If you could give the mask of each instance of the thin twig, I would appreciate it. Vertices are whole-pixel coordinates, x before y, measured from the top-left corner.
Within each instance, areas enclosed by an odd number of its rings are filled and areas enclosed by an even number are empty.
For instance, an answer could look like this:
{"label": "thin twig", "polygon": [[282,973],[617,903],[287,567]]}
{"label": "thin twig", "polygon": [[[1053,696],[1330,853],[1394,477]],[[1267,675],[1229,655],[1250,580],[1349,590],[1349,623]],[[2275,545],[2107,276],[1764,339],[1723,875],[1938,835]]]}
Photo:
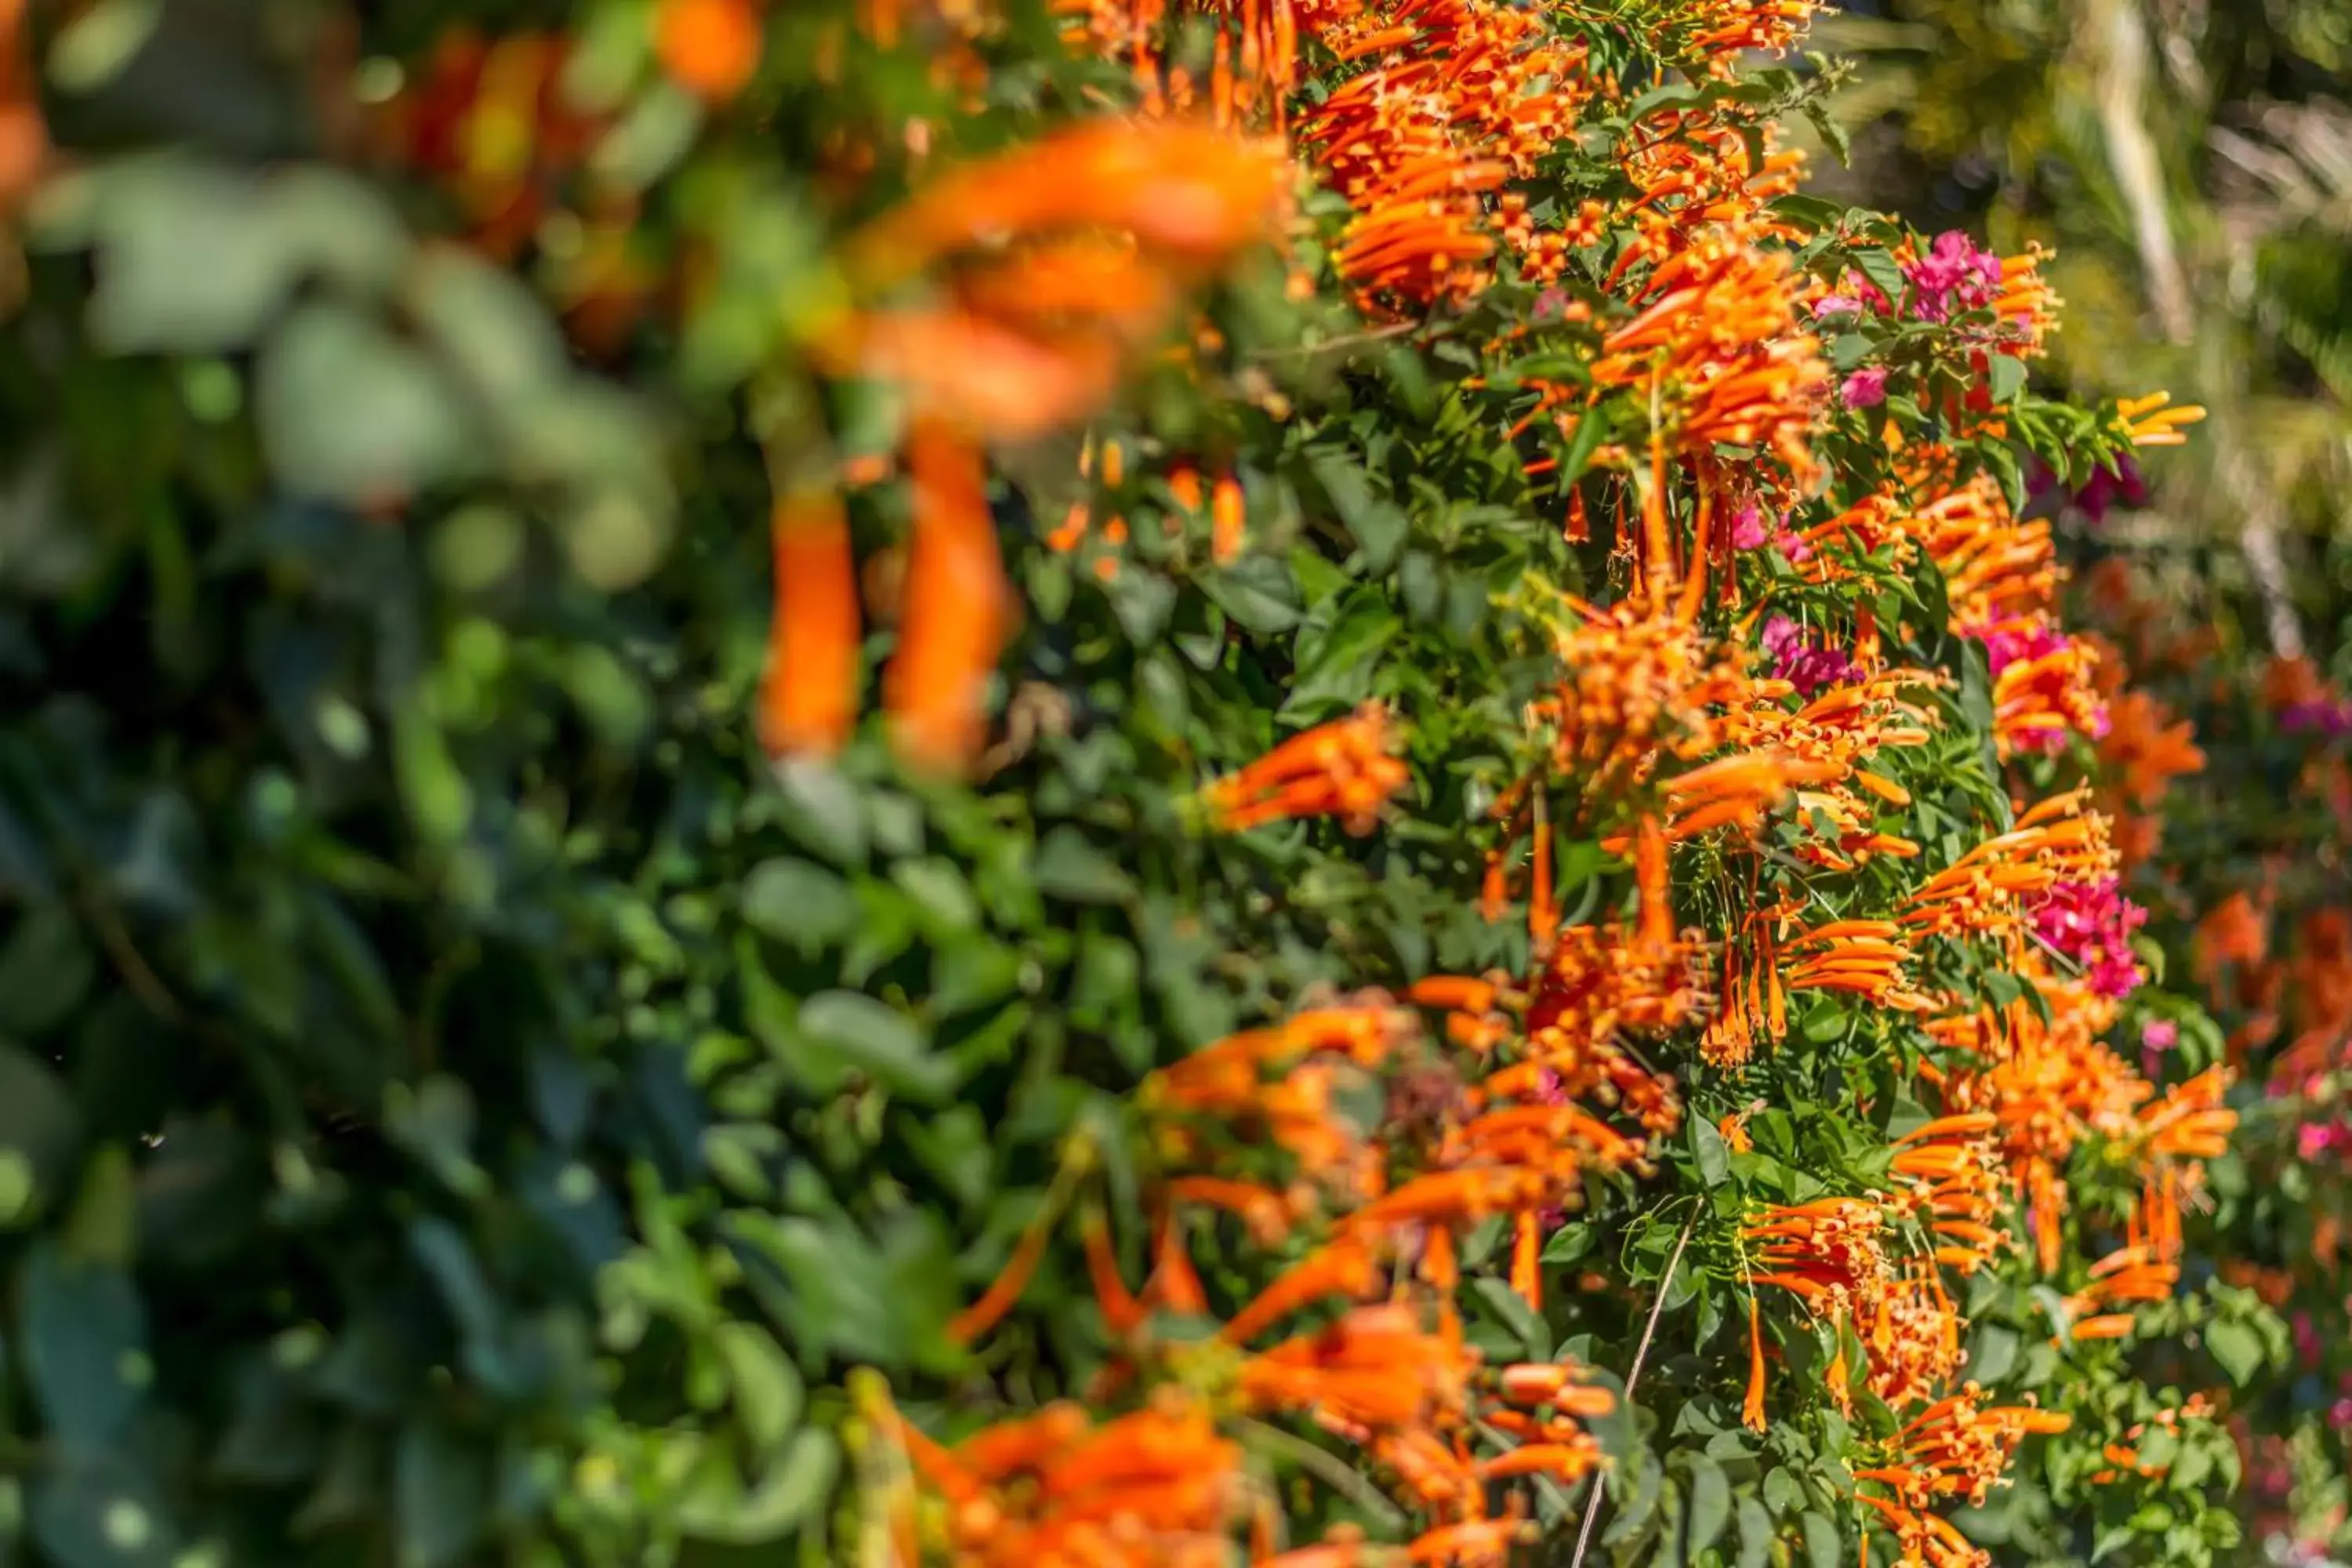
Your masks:
{"label": "thin twig", "polygon": [[1267,352],[1258,357],[1265,360],[1317,358],[1334,353],[1347,353],[1410,333],[1424,323],[1403,321],[1310,343],[1298,344]]}
{"label": "thin twig", "polygon": [[1368,1514],[1381,1527],[1395,1531],[1405,1524],[1405,1516],[1358,1469],[1316,1444],[1251,1417],[1238,1420],[1237,1427],[1256,1443],[1276,1450],[1304,1468],[1309,1469]]}
{"label": "thin twig", "polygon": [[[1678,1237],[1624,1383],[1624,1396],[1629,1407],[1658,1322],[1685,1249],[1702,1211],[1696,1207]],[[1604,1495],[1607,1470],[1596,1470],[1570,1568],[1581,1568]]]}

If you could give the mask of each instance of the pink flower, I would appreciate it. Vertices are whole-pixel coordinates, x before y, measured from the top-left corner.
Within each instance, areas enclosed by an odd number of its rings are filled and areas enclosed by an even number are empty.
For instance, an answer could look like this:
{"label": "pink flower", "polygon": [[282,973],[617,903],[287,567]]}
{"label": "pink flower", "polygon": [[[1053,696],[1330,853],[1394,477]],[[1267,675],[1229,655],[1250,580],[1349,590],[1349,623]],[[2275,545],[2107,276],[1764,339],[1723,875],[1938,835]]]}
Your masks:
{"label": "pink flower", "polygon": [[2143,1026],[2140,1037],[2143,1047],[2153,1051],[2168,1051],[2177,1046],[2179,1038],[2178,1025],[2167,1020],[2151,1021]]}
{"label": "pink flower", "polygon": [[1990,251],[1979,250],[1963,230],[1949,230],[1937,237],[1926,256],[1903,267],[1904,273],[1913,289],[1913,310],[1919,320],[1941,322],[1956,312],[1982,309],[1990,303],[2002,279],[2000,257]]}
{"label": "pink flower", "polygon": [[1861,409],[1876,406],[1884,403],[1888,372],[1885,367],[1870,366],[1855,372],[1845,379],[1840,389],[1840,399],[1849,408]]}
{"label": "pink flower", "polygon": [[1734,548],[1740,550],[1755,549],[1764,544],[1767,539],[1760,508],[1752,500],[1744,503],[1735,515],[1731,541]]}
{"label": "pink flower", "polygon": [[1803,563],[1811,557],[1813,552],[1809,542],[1792,531],[1784,529],[1775,541],[1775,546],[1787,560],[1793,564]]}
{"label": "pink flower", "polygon": [[2121,895],[2119,878],[2109,876],[2095,881],[2062,881],[2054,884],[2028,907],[2037,937],[2052,950],[2072,960],[2083,970],[2093,992],[2118,1000],[2137,987],[2144,979],[2130,948],[2130,935],[2147,920],[2147,911]]}
{"label": "pink flower", "polygon": [[2299,1157],[2306,1162],[2316,1160],[2330,1152],[2345,1141],[2346,1129],[2336,1124],[2306,1123],[2297,1129],[2296,1143]]}
{"label": "pink flower", "polygon": [[1761,639],[1762,649],[1773,658],[1775,678],[1790,680],[1801,696],[1810,697],[1822,689],[1851,679],[1859,673],[1858,668],[1843,654],[1805,637],[1794,621],[1788,616],[1776,615],[1766,622]]}
{"label": "pink flower", "polygon": [[2013,623],[1972,633],[1985,645],[1990,674],[1997,678],[2012,664],[2034,660],[2066,648],[2071,639],[2047,622],[2026,624]]}
{"label": "pink flower", "polygon": [[1858,298],[1843,294],[1825,295],[1814,304],[1812,310],[1816,318],[1842,314],[1858,314],[1862,309],[1862,302]]}

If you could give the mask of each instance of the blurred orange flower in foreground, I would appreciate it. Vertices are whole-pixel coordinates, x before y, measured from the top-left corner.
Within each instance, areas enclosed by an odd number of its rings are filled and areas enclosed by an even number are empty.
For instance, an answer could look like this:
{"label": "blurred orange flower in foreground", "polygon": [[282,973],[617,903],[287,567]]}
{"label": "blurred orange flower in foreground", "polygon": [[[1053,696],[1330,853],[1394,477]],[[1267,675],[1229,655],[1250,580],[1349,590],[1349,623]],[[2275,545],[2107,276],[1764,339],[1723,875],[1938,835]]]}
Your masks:
{"label": "blurred orange flower in foreground", "polygon": [[[965,766],[982,750],[984,687],[1011,624],[1010,594],[988,517],[982,442],[1034,438],[1094,413],[1168,323],[1185,293],[1276,232],[1290,176],[1276,151],[1195,121],[1107,119],[1080,122],[1032,143],[944,173],[843,244],[840,262],[859,302],[824,323],[810,344],[820,365],[835,375],[890,382],[906,394],[915,419],[915,532],[898,650],[884,680],[895,741],[909,762],[937,771]],[[793,691],[804,681],[831,692],[840,669],[854,668],[859,618],[847,583],[828,570],[823,589],[778,591],[779,605],[829,595],[843,602],[815,613],[816,631],[772,628],[767,710],[824,710],[826,699]],[[770,755],[831,753],[847,736],[843,724],[774,724],[761,731]],[[1239,495],[1219,490],[1219,553],[1238,544]],[[809,571],[779,537],[776,572]]]}

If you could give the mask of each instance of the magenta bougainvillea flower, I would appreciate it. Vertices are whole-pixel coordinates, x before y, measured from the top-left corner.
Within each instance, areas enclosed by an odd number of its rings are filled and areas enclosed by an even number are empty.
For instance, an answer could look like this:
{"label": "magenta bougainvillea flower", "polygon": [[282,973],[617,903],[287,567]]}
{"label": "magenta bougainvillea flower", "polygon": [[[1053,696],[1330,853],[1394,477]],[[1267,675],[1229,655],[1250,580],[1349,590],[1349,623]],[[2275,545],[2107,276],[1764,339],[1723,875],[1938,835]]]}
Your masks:
{"label": "magenta bougainvillea flower", "polygon": [[1874,407],[1884,403],[1888,373],[1884,366],[1871,366],[1856,371],[1846,378],[1840,389],[1841,401],[1848,407],[1857,409]]}
{"label": "magenta bougainvillea flower", "polygon": [[2137,988],[2144,978],[2130,947],[2130,936],[2147,921],[2147,911],[2122,895],[2119,877],[2110,876],[2095,880],[2056,882],[2030,907],[2035,933],[2044,944],[2079,965],[2095,993],[2118,999]]}
{"label": "magenta bougainvillea flower", "polygon": [[1927,256],[1904,266],[1905,276],[1912,287],[1912,309],[1919,320],[1940,322],[1959,312],[1990,306],[2002,280],[2000,258],[1988,250],[1980,250],[1963,231],[1951,230],[1936,237]]}
{"label": "magenta bougainvillea flower", "polygon": [[1760,646],[1772,658],[1774,677],[1790,681],[1801,695],[1810,697],[1823,688],[1849,680],[1860,672],[1846,655],[1805,637],[1795,622],[1786,616],[1774,616],[1766,622]]}

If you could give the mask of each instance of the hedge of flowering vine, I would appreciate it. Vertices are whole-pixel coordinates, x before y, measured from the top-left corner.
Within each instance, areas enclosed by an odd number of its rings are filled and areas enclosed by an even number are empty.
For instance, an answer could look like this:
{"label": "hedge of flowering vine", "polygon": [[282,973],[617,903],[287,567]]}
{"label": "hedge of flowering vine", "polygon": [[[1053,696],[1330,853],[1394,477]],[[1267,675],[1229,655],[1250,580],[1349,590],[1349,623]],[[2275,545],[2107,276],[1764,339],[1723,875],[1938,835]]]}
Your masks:
{"label": "hedge of flowering vine", "polygon": [[2220,1010],[2316,1008],[2344,932],[2312,927],[2291,1004],[2242,906],[2147,899],[2158,796],[2202,759],[2117,651],[2074,627],[2044,484],[2095,495],[2199,418],[2163,395],[2089,409],[2042,395],[2034,363],[2063,318],[2040,264],[1811,198],[1776,126],[1821,110],[1840,69],[1800,57],[1809,0],[604,0],[577,7],[179,9],[100,0],[9,21],[7,476],[0,563],[0,1552],[50,1563],[1268,1564],[2211,1563],[2241,1551],[2231,1422],[2263,1421],[2294,1335],[2255,1267],[2303,1247],[2294,1191],[2249,1180],[2223,1028],[2164,963],[2188,928]]}

